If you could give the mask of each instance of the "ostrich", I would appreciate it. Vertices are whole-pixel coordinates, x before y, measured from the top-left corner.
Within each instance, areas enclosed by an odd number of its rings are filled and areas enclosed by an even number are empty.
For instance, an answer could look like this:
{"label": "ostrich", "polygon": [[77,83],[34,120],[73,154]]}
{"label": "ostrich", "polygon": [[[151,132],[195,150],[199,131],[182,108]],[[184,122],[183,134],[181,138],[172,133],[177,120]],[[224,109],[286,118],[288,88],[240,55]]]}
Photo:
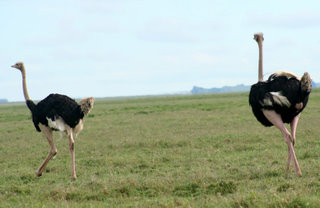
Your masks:
{"label": "ostrich", "polygon": [[21,62],[19,62],[12,66],[12,67],[17,69],[21,71],[22,75],[23,92],[26,103],[32,115],[32,119],[35,127],[38,132],[42,132],[48,140],[50,147],[50,151],[47,157],[41,165],[37,171],[36,176],[39,177],[41,176],[46,166],[52,157],[56,155],[57,150],[53,141],[52,134],[53,130],[62,131],[66,132],[69,140],[69,149],[71,154],[72,166],[72,174],[71,178],[76,180],[75,160],[74,139],[77,135],[83,128],[83,117],[89,113],[93,106],[94,102],[94,98],[92,97],[82,99],[79,104],[72,99],[67,96],[58,94],[51,94],[37,104],[36,104],[30,99],[27,88],[26,79],[26,74],[24,64]]}
{"label": "ostrich", "polygon": [[[297,126],[300,114],[307,104],[309,95],[311,91],[311,79],[308,73],[306,71],[301,78],[292,73],[283,71],[274,73],[265,81],[263,81],[263,52],[262,47],[264,38],[262,33],[256,33],[253,38],[258,42],[259,50],[258,83],[251,86],[249,97],[249,104],[251,105],[253,113],[258,121],[263,125],[268,127],[274,125],[280,130],[284,137],[284,139],[288,146],[287,174],[289,171],[291,159],[293,160],[295,169],[297,176],[303,176],[299,166],[294,150],[296,128]],[[283,123],[289,123],[291,128],[291,134],[287,129]]]}

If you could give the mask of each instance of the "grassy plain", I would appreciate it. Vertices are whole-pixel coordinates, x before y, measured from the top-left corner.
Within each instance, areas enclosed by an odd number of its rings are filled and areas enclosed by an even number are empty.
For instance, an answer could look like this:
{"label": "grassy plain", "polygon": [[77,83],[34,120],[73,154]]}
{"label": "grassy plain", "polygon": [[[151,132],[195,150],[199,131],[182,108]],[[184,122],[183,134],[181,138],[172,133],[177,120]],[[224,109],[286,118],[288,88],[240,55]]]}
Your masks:
{"label": "grassy plain", "polygon": [[176,96],[97,100],[93,110],[85,121],[85,127],[75,142],[77,172],[79,178],[75,181],[71,181],[71,163],[67,139],[64,134],[56,133],[54,135],[58,151],[56,158],[50,161],[42,177],[35,179],[35,172],[46,156],[50,148],[43,135],[34,129],[28,108],[23,104],[0,104],[0,207],[320,207],[320,144],[319,140],[320,130],[319,126],[320,116],[320,90],[313,90],[307,107],[300,118],[297,133],[297,140],[295,150],[303,173],[303,177],[296,177],[293,168],[288,176],[285,174],[287,147],[279,130],[273,128],[265,128],[256,121],[248,104],[248,93],[216,94],[189,96]]}

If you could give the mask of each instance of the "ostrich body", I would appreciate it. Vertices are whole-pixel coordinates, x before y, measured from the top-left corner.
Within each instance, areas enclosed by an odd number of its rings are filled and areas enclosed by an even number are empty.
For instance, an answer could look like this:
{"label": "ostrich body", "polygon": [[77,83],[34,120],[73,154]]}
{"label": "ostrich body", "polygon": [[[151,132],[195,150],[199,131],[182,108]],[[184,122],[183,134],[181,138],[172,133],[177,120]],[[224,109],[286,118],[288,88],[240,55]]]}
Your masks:
{"label": "ostrich body", "polygon": [[26,79],[26,74],[23,62],[19,62],[12,66],[12,67],[17,69],[21,71],[22,75],[23,93],[28,107],[31,112],[34,125],[37,131],[42,132],[48,140],[50,147],[50,151],[47,157],[37,171],[36,177],[41,176],[46,166],[52,157],[56,155],[57,150],[53,141],[52,133],[54,130],[66,132],[69,140],[69,149],[71,154],[72,166],[72,178],[76,179],[75,160],[74,138],[80,133],[83,128],[83,120],[84,116],[88,114],[92,108],[94,103],[94,98],[92,97],[86,98],[81,100],[79,104],[72,99],[67,96],[58,94],[51,94],[37,104],[36,104],[30,99],[27,88]]}
{"label": "ostrich body", "polygon": [[[273,125],[280,129],[288,146],[288,150],[287,173],[289,170],[291,159],[293,160],[296,173],[300,177],[302,174],[294,150],[296,128],[297,126],[300,114],[306,106],[308,101],[309,95],[311,91],[311,79],[308,73],[306,71],[301,78],[294,74],[289,72],[281,71],[273,74],[265,81],[263,81],[263,56],[262,45],[264,40],[262,32],[254,35],[254,39],[257,41],[259,48],[259,71],[258,75],[259,79],[258,83],[251,86],[249,97],[249,101],[253,112],[258,121],[263,125],[268,127]],[[288,131],[284,124],[285,123],[289,123],[291,128],[291,132]]]}

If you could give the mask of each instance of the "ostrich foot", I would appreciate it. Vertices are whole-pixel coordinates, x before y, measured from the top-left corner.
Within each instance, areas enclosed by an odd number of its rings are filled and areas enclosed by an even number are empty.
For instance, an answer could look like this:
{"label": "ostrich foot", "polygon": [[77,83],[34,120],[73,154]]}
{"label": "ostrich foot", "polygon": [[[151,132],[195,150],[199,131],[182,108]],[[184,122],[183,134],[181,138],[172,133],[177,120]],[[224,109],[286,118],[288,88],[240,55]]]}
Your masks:
{"label": "ostrich foot", "polygon": [[296,174],[298,177],[302,177],[302,173],[300,169]]}
{"label": "ostrich foot", "polygon": [[42,173],[37,173],[36,176],[36,178],[38,178],[42,176]]}

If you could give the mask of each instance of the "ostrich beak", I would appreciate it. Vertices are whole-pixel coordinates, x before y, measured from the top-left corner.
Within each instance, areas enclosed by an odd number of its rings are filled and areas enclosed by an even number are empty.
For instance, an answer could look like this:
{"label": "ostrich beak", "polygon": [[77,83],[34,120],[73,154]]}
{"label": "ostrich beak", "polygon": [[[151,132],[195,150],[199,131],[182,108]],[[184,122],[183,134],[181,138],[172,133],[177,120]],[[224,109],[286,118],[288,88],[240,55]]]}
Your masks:
{"label": "ostrich beak", "polygon": [[15,65],[10,66],[13,68],[17,68],[17,66]]}

